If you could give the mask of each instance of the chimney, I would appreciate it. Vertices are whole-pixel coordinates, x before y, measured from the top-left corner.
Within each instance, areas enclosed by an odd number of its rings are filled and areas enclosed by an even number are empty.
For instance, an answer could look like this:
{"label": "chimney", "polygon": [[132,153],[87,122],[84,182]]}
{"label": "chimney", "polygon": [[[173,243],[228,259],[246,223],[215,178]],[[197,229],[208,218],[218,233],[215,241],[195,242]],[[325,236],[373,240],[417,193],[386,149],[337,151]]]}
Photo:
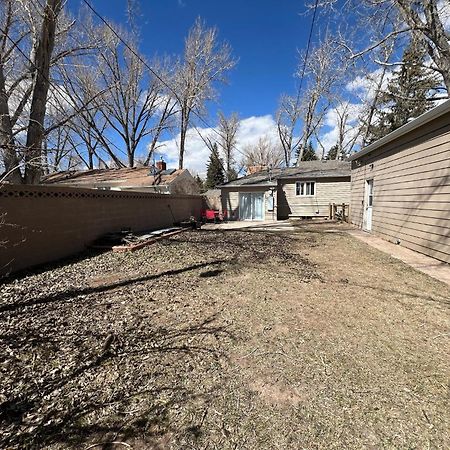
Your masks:
{"label": "chimney", "polygon": [[163,157],[160,158],[162,159],[156,162],[156,167],[158,171],[162,171],[166,170],[166,163],[163,158]]}
{"label": "chimney", "polygon": [[254,174],[262,171],[267,169],[267,167],[263,165],[253,165],[247,167],[247,174]]}

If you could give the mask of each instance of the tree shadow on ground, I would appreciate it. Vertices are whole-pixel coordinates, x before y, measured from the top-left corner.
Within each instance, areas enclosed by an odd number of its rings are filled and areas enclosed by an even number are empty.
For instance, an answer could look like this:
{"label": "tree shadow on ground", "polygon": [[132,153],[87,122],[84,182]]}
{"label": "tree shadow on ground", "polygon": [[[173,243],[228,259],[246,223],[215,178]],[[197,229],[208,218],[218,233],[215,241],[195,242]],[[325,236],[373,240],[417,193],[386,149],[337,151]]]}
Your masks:
{"label": "tree shadow on ground", "polygon": [[60,268],[70,264],[75,264],[96,257],[111,250],[108,249],[96,249],[90,248],[71,256],[60,259],[56,261],[49,262],[25,269],[20,270],[11,274],[5,275],[0,275],[0,286],[4,283],[10,283],[14,281],[19,280],[28,276],[36,275]]}
{"label": "tree shadow on ground", "polygon": [[40,297],[27,301],[17,303],[2,305],[0,307],[0,312],[13,311],[22,308],[32,306],[65,301],[68,301],[81,295],[86,295],[105,292],[114,289],[127,286],[132,284],[145,282],[157,279],[162,277],[178,275],[182,273],[199,269],[206,267],[220,265],[226,263],[230,263],[230,260],[224,259],[209,261],[180,268],[166,271],[155,274],[132,278],[94,287],[88,287],[65,290],[57,293],[53,293],[49,295]]}
{"label": "tree shadow on ground", "polygon": [[[370,290],[382,293],[383,295],[388,294],[410,298],[412,299],[423,300],[427,302],[432,302],[446,307],[450,307],[450,299],[443,296],[435,296],[427,294],[422,294],[402,291],[397,289],[387,288],[383,288],[379,286],[372,286],[368,284],[350,282],[346,282],[347,285],[359,288],[365,290]],[[407,306],[403,302],[402,305]]]}
{"label": "tree shadow on ground", "polygon": [[[218,316],[214,314],[199,322],[181,326],[178,322],[149,330],[132,331],[128,328],[114,338],[114,342],[108,350],[98,355],[91,350],[90,354],[81,353],[73,366],[63,374],[57,375],[45,372],[37,390],[35,383],[30,382],[18,396],[0,404],[0,419],[4,432],[0,439],[0,448],[42,448],[59,442],[66,448],[79,448],[83,444],[115,440],[120,435],[121,439],[145,438],[150,445],[172,430],[168,418],[169,410],[173,407],[200,400],[207,403],[214,395],[214,388],[207,391],[181,383],[182,378],[189,376],[191,366],[199,356],[206,361],[227,357],[219,345],[214,348],[202,342],[210,335],[216,340],[221,338],[235,339],[228,327],[218,322]],[[113,383],[99,385],[96,380],[109,376],[116,366],[124,365],[123,358],[132,362],[130,372],[124,370],[117,382],[117,389]],[[151,363],[143,365],[144,360]]]}

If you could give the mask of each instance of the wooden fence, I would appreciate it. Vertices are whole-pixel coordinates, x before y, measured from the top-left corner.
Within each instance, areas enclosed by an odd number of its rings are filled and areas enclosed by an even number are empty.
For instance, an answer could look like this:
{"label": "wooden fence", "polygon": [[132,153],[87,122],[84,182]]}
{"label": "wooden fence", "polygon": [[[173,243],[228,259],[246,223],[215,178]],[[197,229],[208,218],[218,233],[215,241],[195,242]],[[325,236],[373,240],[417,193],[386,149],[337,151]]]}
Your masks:
{"label": "wooden fence", "polygon": [[349,222],[350,212],[350,205],[345,203],[339,204],[334,203],[330,203],[329,206],[329,219],[332,220],[341,220],[339,221]]}

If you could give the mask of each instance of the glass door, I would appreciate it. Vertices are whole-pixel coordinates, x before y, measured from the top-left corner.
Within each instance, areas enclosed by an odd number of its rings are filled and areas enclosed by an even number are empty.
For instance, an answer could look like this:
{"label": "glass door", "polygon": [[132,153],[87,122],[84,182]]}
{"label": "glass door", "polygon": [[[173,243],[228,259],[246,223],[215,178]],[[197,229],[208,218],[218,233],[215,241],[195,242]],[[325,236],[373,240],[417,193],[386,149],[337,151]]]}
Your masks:
{"label": "glass door", "polygon": [[262,193],[253,193],[252,196],[252,220],[263,220],[264,216],[264,194]]}

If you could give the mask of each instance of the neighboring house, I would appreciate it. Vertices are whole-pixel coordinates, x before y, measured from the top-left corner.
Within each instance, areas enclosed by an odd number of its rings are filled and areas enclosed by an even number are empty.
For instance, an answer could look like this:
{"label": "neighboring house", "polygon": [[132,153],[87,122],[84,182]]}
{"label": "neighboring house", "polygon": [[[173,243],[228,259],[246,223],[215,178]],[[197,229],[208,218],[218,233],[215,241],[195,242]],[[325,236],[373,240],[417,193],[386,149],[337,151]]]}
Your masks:
{"label": "neighboring house", "polygon": [[438,106],[368,146],[352,156],[351,221],[358,226],[390,241],[435,258],[450,263],[450,100]]}
{"label": "neighboring house", "polygon": [[238,179],[220,186],[222,194],[222,209],[227,211],[230,218],[237,220],[269,220],[286,219],[292,217],[310,218],[315,217],[329,217],[329,204],[349,204],[350,198],[350,163],[342,161],[304,161],[297,167],[263,170]]}
{"label": "neighboring house", "polygon": [[99,189],[126,191],[132,191],[149,192],[169,194],[199,194],[199,188],[197,183],[187,169],[167,169],[165,161],[158,161],[155,168],[144,167],[113,169],[99,169],[83,171],[74,171],[60,172],[48,175],[42,180],[42,184],[55,184],[76,187],[85,187]]}

